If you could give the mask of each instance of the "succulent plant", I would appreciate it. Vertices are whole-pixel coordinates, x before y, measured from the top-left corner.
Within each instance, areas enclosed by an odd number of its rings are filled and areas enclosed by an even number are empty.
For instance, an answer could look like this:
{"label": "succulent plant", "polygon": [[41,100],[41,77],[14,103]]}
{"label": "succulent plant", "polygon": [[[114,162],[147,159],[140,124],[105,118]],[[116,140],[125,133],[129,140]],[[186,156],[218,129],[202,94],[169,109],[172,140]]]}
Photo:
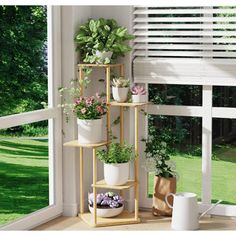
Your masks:
{"label": "succulent plant", "polygon": [[145,95],[146,93],[146,91],[144,87],[142,86],[136,85],[131,88],[131,93],[134,95]]}
{"label": "succulent plant", "polygon": [[130,83],[130,80],[128,79],[123,78],[125,77],[117,77],[119,78],[114,78],[112,84],[114,87],[120,88],[129,87]]}

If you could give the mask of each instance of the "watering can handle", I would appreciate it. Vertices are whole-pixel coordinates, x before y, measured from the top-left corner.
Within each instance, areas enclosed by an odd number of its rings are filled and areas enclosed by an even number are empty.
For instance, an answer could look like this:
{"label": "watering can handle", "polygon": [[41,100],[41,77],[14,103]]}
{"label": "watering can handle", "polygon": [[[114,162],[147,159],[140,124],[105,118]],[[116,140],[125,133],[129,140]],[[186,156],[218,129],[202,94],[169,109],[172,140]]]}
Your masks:
{"label": "watering can handle", "polygon": [[173,205],[172,207],[168,201],[168,197],[170,196],[174,196],[172,197],[176,196],[172,193],[168,193],[165,197],[165,201],[169,208],[173,209]]}

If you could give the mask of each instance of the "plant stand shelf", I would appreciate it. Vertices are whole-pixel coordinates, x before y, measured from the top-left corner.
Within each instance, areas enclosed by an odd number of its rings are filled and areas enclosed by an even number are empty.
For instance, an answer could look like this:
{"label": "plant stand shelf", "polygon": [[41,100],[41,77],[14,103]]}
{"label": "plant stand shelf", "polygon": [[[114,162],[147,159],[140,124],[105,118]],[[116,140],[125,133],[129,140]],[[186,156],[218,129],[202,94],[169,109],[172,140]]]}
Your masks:
{"label": "plant stand shelf", "polygon": [[122,225],[131,224],[135,224],[140,222],[140,218],[136,219],[134,213],[130,213],[127,211],[123,211],[120,215],[116,217],[106,218],[97,217],[97,222],[95,225],[93,219],[93,215],[90,213],[79,214],[80,218],[85,222],[92,227],[102,227],[109,226]]}
{"label": "plant stand shelf", "polygon": [[94,187],[94,186],[97,188],[111,189],[122,190],[128,189],[134,187],[136,183],[134,180],[128,180],[128,182],[126,184],[117,186],[109,185],[108,186],[105,182],[105,180],[101,180],[101,181],[96,182],[95,186],[93,183],[91,186]]}
{"label": "plant stand shelf", "polygon": [[[80,150],[80,215],[79,213],[80,218],[91,226],[96,227],[129,224],[140,223],[139,212],[139,175],[138,171],[139,167],[138,136],[138,118],[139,108],[147,104],[148,103],[120,103],[113,101],[111,101],[110,96],[111,68],[119,68],[120,76],[124,76],[124,64],[108,64],[104,65],[100,64],[78,64],[79,70],[79,80],[84,80],[84,74],[83,69],[86,67],[91,67],[104,68],[106,73],[106,102],[108,107],[107,110],[106,128],[107,130],[107,140],[94,144],[82,144],[75,140],[64,143],[64,146],[69,147],[79,148]],[[103,146],[109,146],[110,141],[111,123],[111,107],[119,107],[120,111],[120,143],[123,144],[124,142],[124,107],[134,108],[134,122],[135,130],[134,128],[135,145],[134,143],[135,150],[134,173],[134,180],[129,180],[126,184],[119,186],[111,186],[106,184],[104,180],[97,181],[97,167],[96,148]],[[124,211],[116,217],[108,218],[102,218],[97,216],[97,206],[96,202],[97,188],[110,189],[114,189],[119,191],[123,194],[123,190],[127,190],[134,187],[134,213],[130,213],[126,211]],[[94,197],[93,204],[94,202],[94,214],[84,212],[84,186],[83,182],[84,177],[83,162],[83,148],[91,148],[93,153],[92,157],[93,167],[93,181],[92,185]],[[83,89],[81,86],[81,96],[83,93]]]}
{"label": "plant stand shelf", "polygon": [[95,148],[107,145],[110,143],[107,141],[103,141],[99,143],[89,144],[82,144],[77,141],[79,140],[75,140],[71,141],[64,143],[64,146],[71,147],[78,147],[91,148]]}
{"label": "plant stand shelf", "polygon": [[123,107],[135,107],[147,105],[149,103],[129,103],[127,102],[121,103],[114,101],[110,102],[111,107],[112,106]]}

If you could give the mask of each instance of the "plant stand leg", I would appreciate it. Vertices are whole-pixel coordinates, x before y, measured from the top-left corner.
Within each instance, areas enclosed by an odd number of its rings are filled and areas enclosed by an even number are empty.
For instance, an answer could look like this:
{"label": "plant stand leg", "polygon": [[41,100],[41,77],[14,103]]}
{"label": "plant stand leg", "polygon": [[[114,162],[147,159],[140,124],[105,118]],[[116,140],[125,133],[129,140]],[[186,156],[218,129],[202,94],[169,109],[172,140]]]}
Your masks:
{"label": "plant stand leg", "polygon": [[139,136],[138,129],[138,107],[135,107],[135,161],[134,165],[135,169],[135,183],[136,181],[135,188],[135,220],[138,220],[139,201],[139,177],[138,179],[139,174],[138,173],[139,167],[138,144],[138,134]]}
{"label": "plant stand leg", "polygon": [[124,142],[124,110],[122,106],[120,108],[120,144],[122,145]]}
{"label": "plant stand leg", "polygon": [[111,124],[110,117],[110,109],[111,111],[110,102],[110,92],[111,94],[110,89],[110,67],[107,67],[106,70],[106,92],[107,108],[107,141],[111,140],[110,139],[111,131],[111,127],[110,122]]}
{"label": "plant stand leg", "polygon": [[[84,79],[83,76],[83,67],[80,67],[79,70],[79,81],[82,81]],[[81,82],[80,89],[80,96],[83,96],[84,92],[84,88]]]}
{"label": "plant stand leg", "polygon": [[83,178],[83,147],[80,147],[80,213],[83,214],[84,212],[84,193]]}
{"label": "plant stand leg", "polygon": [[94,224],[96,227],[97,223],[97,203],[96,198],[97,194],[95,184],[96,186],[97,176],[97,169],[96,154],[96,148],[93,148],[93,194],[94,200],[93,200],[94,216]]}

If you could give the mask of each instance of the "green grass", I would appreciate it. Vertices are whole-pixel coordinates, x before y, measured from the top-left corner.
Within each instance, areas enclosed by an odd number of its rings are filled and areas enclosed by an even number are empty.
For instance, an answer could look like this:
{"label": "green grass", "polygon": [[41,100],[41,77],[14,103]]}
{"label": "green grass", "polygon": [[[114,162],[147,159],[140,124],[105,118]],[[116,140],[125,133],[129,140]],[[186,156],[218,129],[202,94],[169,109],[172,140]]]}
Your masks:
{"label": "green grass", "polygon": [[4,224],[40,209],[49,205],[48,176],[48,144],[46,140],[0,140],[0,225]]}
{"label": "green grass", "polygon": [[[212,202],[216,202],[217,200],[222,199],[224,204],[236,204],[236,147],[219,146],[214,148],[216,149],[215,154],[215,160],[212,161]],[[177,191],[180,192],[184,191],[191,192],[195,192],[198,196],[199,199],[201,199],[201,183],[202,179],[201,168],[201,158],[196,156],[192,156],[177,154],[179,155],[172,156],[172,159],[176,161],[177,169],[179,175],[179,179],[177,182]],[[148,193],[151,198],[153,191],[153,173],[149,173],[149,180]]]}

